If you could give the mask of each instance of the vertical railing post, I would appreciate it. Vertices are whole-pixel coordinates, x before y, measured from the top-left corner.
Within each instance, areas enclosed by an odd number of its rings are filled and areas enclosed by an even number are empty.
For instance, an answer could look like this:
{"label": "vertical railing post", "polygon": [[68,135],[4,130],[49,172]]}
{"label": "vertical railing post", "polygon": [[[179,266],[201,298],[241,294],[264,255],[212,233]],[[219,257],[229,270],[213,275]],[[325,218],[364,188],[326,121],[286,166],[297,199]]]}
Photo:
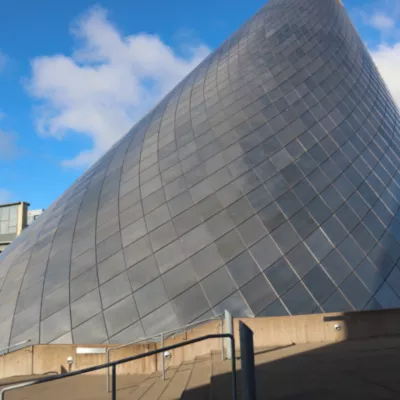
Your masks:
{"label": "vertical railing post", "polygon": [[[221,337],[221,353],[222,361],[226,360],[225,359],[224,348],[224,339],[225,338]],[[224,323],[222,319],[220,321],[219,327],[220,325],[220,334],[223,334],[224,332]]]}
{"label": "vertical railing post", "polygon": [[116,366],[115,363],[112,367],[112,400],[116,400]]}
{"label": "vertical railing post", "polygon": [[[110,369],[111,368],[107,367],[106,374],[107,374],[106,381],[106,388],[108,394],[110,391]],[[110,361],[109,357],[109,350],[111,349],[107,349],[106,351],[106,355],[107,365]]]}
{"label": "vertical railing post", "polygon": [[[163,351],[159,354],[161,354],[161,358],[162,374],[162,379],[165,380],[165,360],[164,353]],[[161,348],[164,348],[164,335],[162,332],[161,337]]]}
{"label": "vertical railing post", "polygon": [[236,367],[235,346],[235,342],[233,334],[230,338],[230,346],[229,346],[232,357],[231,356],[232,376],[232,398],[233,400],[237,400],[237,378]]}
{"label": "vertical railing post", "polygon": [[240,342],[241,366],[242,388],[242,400],[256,400],[256,388],[255,367],[254,354],[253,331],[246,325],[241,321],[239,322]]}
{"label": "vertical railing post", "polygon": [[[226,333],[232,335],[233,337],[233,319],[231,314],[229,311],[225,310],[224,312],[225,328]],[[228,338],[225,342],[227,346],[227,359],[232,359],[233,354],[231,350],[231,345],[230,347],[229,339]]]}

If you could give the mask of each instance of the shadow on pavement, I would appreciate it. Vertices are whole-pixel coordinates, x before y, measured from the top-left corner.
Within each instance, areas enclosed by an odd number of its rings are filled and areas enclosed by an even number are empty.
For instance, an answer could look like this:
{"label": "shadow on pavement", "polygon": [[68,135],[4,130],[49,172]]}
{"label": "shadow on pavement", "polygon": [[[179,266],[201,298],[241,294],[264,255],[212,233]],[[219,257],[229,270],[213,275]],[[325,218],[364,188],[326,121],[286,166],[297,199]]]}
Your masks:
{"label": "shadow on pavement", "polygon": [[[271,351],[256,351],[256,367],[257,399],[307,400],[336,399],[400,399],[400,382],[399,378],[400,360],[400,338],[378,338],[369,340],[347,341],[326,345],[322,344],[289,346]],[[212,377],[210,390],[212,394],[212,399],[231,399],[231,373],[226,373]],[[188,391],[185,395],[185,400],[209,399],[201,394],[207,392],[204,387]],[[241,378],[238,370],[238,388],[240,393]]]}

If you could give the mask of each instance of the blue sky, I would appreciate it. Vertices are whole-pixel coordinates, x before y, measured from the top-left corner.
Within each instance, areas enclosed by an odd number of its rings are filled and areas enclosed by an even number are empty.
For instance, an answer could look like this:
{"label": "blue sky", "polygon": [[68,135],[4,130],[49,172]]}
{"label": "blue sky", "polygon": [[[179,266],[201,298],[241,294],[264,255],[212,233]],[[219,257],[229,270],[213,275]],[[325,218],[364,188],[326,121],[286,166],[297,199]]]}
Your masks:
{"label": "blue sky", "polygon": [[[0,202],[25,200],[31,203],[31,208],[47,208],[93,162],[161,97],[208,54],[263,5],[265,0],[242,1],[234,0],[204,0],[200,3],[180,0],[163,1],[159,0],[147,1],[108,0],[97,3],[86,0],[57,2],[46,0],[0,0]],[[396,0],[345,0],[344,4],[376,61],[396,100],[400,105],[400,81],[397,70],[400,60],[400,2]]]}

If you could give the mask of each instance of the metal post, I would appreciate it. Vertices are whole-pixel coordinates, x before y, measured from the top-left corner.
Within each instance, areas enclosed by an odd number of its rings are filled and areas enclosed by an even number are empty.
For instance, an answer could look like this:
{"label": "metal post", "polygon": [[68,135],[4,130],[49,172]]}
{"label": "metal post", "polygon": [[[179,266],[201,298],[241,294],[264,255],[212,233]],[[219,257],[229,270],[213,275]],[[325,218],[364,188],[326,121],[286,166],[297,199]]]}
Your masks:
{"label": "metal post", "polygon": [[242,393],[242,400],[256,400],[256,386],[255,371],[254,352],[253,333],[251,329],[241,321],[239,322],[240,342],[241,359]]}
{"label": "metal post", "polygon": [[235,347],[235,341],[233,335],[232,336],[229,342],[231,342],[229,347],[232,355],[231,359],[232,367],[232,390],[233,400],[237,400],[237,389],[236,370],[236,366]]}
{"label": "metal post", "polygon": [[[107,376],[106,383],[106,388],[108,394],[110,391],[110,368],[108,367],[106,371]],[[110,349],[107,349],[106,351],[107,355],[107,365],[110,361],[110,357],[109,352]]]}
{"label": "metal post", "polygon": [[[221,338],[221,353],[222,361],[226,360],[225,359],[224,348],[224,338]],[[224,332],[224,323],[222,319],[220,321],[219,327],[220,325],[220,333],[223,334]]]}
{"label": "metal post", "polygon": [[116,366],[115,363],[112,367],[112,400],[116,400]]}
{"label": "metal post", "polygon": [[[162,379],[165,380],[165,362],[164,351],[163,351],[159,354],[161,354],[161,358],[162,372]],[[164,334],[161,334],[161,348],[164,348]]]}
{"label": "metal post", "polygon": [[[224,312],[225,326],[225,330],[227,334],[229,334],[233,335],[233,319],[231,314],[229,311],[225,310]],[[229,340],[228,338],[226,342],[225,342],[227,345],[227,359],[232,359],[233,354],[231,350],[231,347],[228,342]]]}

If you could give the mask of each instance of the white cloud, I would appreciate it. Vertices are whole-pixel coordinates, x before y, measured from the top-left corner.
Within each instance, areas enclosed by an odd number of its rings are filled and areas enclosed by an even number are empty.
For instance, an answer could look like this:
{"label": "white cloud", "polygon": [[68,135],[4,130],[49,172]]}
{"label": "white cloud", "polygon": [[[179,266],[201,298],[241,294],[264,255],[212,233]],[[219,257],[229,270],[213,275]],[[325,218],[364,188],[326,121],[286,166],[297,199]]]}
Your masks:
{"label": "white cloud", "polygon": [[368,41],[375,44],[378,42],[385,42],[400,39],[400,28],[398,23],[400,16],[400,0],[370,0],[362,4],[362,8],[354,8],[350,10],[352,18],[356,24],[364,27],[367,26],[374,29],[377,32],[368,32]]}
{"label": "white cloud", "polygon": [[396,21],[392,18],[384,13],[380,12],[376,12],[369,20],[369,24],[376,29],[382,31],[394,29],[396,26]]}
{"label": "white cloud", "polygon": [[352,13],[353,19],[362,23],[362,25],[372,27],[378,31],[375,34],[367,36],[368,40],[367,45],[373,59],[389,89],[398,107],[400,107],[400,82],[398,73],[400,62],[400,30],[398,22],[400,17],[400,0],[373,0],[364,4],[362,9],[353,9]]}
{"label": "white cloud", "polygon": [[0,188],[0,204],[2,204],[10,202],[12,198],[12,194],[9,190],[2,188]]}
{"label": "white cloud", "polygon": [[400,81],[399,76],[400,54],[400,43],[396,43],[392,45],[382,44],[375,50],[370,52],[383,78],[387,84],[399,108],[400,106]]}
{"label": "white cloud", "polygon": [[80,47],[69,56],[59,54],[35,58],[32,62],[32,76],[28,86],[30,93],[41,101],[38,111],[37,124],[40,134],[62,139],[65,135],[76,134],[87,135],[92,141],[93,147],[80,152],[73,159],[63,161],[64,165],[80,167],[90,165],[127,131],[160,97],[164,95],[209,53],[209,49],[203,45],[192,46],[188,57],[179,56],[157,36],[145,33],[126,36],[121,35],[108,19],[106,10],[98,7],[91,9],[76,22],[71,31]]}

